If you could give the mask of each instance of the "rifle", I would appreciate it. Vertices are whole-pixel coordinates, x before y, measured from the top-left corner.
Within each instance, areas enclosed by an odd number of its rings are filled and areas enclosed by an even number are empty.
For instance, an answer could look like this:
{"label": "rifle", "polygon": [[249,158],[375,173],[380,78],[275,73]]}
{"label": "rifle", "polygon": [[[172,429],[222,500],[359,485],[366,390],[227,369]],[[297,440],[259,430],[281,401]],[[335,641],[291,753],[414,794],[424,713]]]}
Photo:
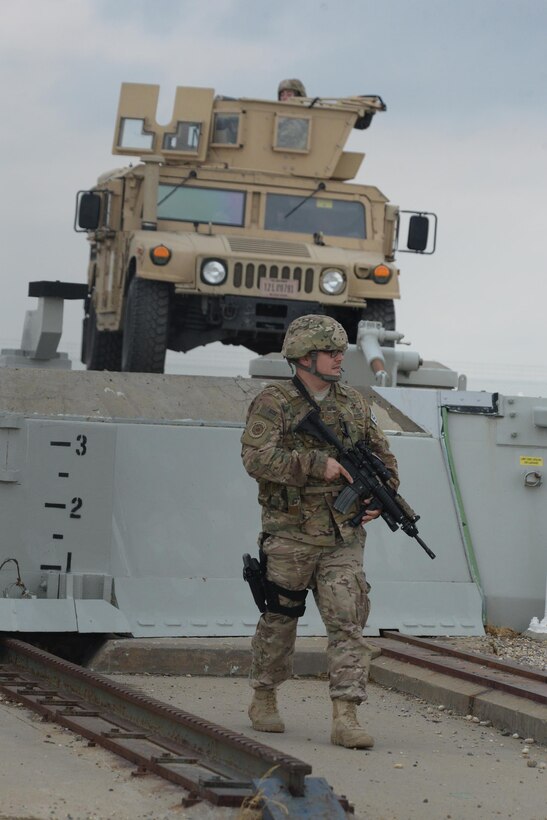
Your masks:
{"label": "rifle", "polygon": [[[370,498],[377,502],[377,506],[370,509],[380,509],[382,517],[393,532],[400,529],[418,542],[431,559],[437,557],[420,537],[416,525],[419,517],[408,504],[387,482],[393,476],[380,457],[375,454],[360,440],[354,448],[346,448],[331,429],[321,419],[318,410],[312,409],[297,426],[296,430],[313,436],[334,446],[339,452],[339,461],[352,477],[353,483],[345,486],[334,502],[334,509],[343,514],[348,512],[355,503]],[[349,522],[351,526],[358,526],[363,516],[363,512],[358,512]]]}

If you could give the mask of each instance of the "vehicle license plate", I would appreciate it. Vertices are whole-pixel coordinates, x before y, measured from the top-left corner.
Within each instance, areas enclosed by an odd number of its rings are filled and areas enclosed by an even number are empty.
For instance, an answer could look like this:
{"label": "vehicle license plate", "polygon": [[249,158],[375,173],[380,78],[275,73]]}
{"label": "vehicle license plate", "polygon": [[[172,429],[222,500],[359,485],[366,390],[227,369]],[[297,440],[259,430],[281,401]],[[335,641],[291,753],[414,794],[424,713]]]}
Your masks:
{"label": "vehicle license plate", "polygon": [[298,282],[295,280],[282,280],[266,277],[260,278],[259,288],[260,292],[271,297],[284,297],[294,295],[298,293]]}

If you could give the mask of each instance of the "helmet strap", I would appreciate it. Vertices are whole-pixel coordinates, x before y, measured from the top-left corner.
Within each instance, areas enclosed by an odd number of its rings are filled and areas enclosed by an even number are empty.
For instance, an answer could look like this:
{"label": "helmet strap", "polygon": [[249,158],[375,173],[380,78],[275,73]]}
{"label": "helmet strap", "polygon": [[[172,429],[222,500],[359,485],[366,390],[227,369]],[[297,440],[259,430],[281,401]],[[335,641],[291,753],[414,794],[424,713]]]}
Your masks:
{"label": "helmet strap", "polygon": [[327,383],[340,381],[341,375],[326,375],[317,370],[317,359],[318,351],[314,350],[309,352],[309,355],[311,359],[311,365],[304,365],[299,361],[292,362],[297,369],[301,369],[321,379]]}

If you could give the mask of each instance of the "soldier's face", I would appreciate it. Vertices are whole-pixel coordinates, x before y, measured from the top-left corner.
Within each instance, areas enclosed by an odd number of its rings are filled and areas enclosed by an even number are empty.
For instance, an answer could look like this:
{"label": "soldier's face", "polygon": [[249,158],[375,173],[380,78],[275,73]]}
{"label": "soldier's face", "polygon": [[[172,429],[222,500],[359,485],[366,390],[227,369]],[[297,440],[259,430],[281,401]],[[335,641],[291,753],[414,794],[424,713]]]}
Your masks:
{"label": "soldier's face", "polygon": [[317,358],[317,370],[320,375],[323,374],[331,376],[340,376],[341,372],[344,353],[343,351],[319,351]]}
{"label": "soldier's face", "polygon": [[[322,376],[337,377],[341,375],[344,351],[318,351],[316,363],[316,373],[319,378]],[[308,355],[301,360],[308,367],[311,363],[311,356]]]}
{"label": "soldier's face", "polygon": [[296,96],[296,94],[293,90],[289,89],[284,89],[280,92],[279,99],[280,101],[284,101],[291,98]]}

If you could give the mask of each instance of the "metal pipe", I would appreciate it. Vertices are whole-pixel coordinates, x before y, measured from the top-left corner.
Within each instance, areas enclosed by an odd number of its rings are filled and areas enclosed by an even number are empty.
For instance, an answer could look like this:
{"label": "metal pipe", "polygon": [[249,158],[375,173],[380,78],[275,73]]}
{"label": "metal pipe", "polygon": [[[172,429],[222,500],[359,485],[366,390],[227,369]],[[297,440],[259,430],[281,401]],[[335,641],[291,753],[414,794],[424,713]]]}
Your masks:
{"label": "metal pipe", "polygon": [[479,570],[463,500],[455,467],[448,427],[448,410],[444,405],[441,409],[442,424],[441,429],[441,441],[448,468],[454,498],[458,514],[458,520],[463,541],[468,565],[471,577],[479,592],[482,604],[482,621],[486,624],[486,603]]}

